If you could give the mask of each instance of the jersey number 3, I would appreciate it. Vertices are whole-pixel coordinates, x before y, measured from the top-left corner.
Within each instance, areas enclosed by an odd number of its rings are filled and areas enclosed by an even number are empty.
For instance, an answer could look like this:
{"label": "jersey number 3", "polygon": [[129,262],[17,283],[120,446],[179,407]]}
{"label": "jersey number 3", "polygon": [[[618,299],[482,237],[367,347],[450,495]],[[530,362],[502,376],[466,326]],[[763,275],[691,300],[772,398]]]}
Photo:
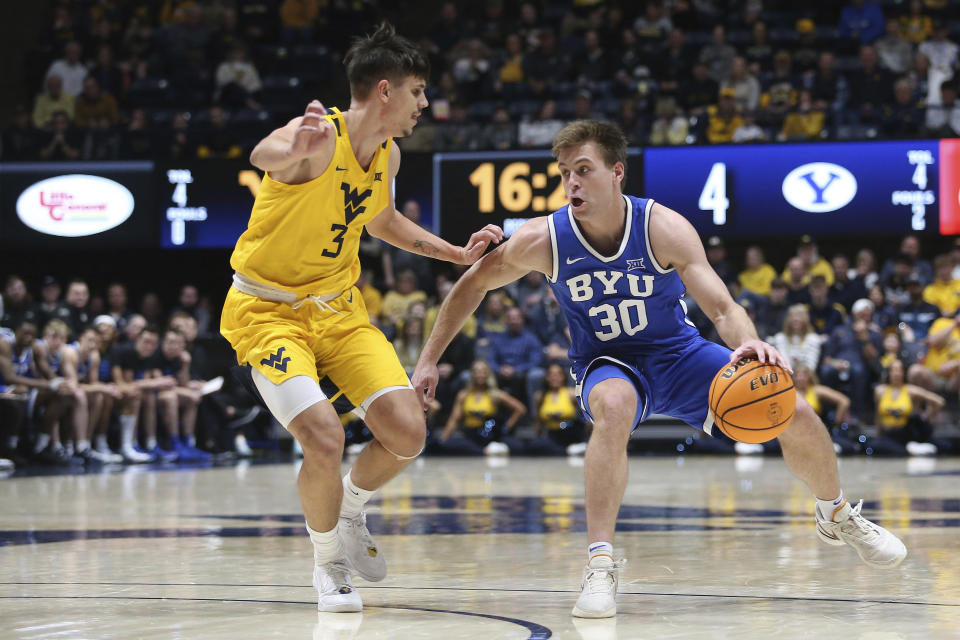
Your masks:
{"label": "jersey number 3", "polygon": [[331,258],[335,258],[339,256],[342,250],[344,237],[348,227],[343,224],[333,223],[330,230],[337,233],[332,240],[337,244],[335,251],[331,251],[326,249],[322,250],[322,256]]}
{"label": "jersey number 3", "polygon": [[[648,325],[648,320],[644,301],[633,299],[624,299],[615,307],[611,304],[607,303],[592,307],[587,311],[590,317],[599,317],[599,321],[603,331],[595,331],[596,338],[605,342],[616,338],[624,333],[628,336],[632,336],[641,331]],[[632,316],[631,309],[636,310],[636,322]]]}

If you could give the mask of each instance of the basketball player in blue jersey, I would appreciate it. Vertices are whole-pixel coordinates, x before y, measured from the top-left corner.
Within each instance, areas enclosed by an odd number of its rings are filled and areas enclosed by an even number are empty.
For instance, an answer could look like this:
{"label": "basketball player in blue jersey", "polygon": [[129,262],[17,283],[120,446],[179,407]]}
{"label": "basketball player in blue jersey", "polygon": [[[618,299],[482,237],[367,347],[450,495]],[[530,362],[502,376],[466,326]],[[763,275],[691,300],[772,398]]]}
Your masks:
{"label": "basketball player in blue jersey", "polygon": [[[486,293],[536,270],[546,274],[568,320],[573,345],[570,351],[581,407],[594,424],[585,457],[585,501],[589,541],[588,562],[573,616],[596,618],[615,616],[619,563],[614,561],[612,543],[617,516],[627,481],[627,444],[631,431],[651,413],[668,414],[710,434],[713,425],[707,405],[708,387],[718,369],[744,356],[788,366],[775,348],[759,340],[752,323],[708,264],[700,239],[691,224],[679,214],[652,200],[624,195],[620,190],[625,173],[626,140],[617,126],[593,121],[576,121],[557,133],[553,145],[569,206],[524,224],[511,239],[478,261],[460,279],[443,304],[412,379],[419,396],[432,399],[438,381],[437,360]],[[826,544],[852,546],[867,564],[894,568],[907,555],[899,538],[864,518],[842,495],[833,445],[826,429],[802,397],[798,396],[795,418],[779,439],[788,468],[815,493],[816,532]],[[687,317],[682,297],[687,290],[714,323],[721,337],[733,350],[704,340]]]}

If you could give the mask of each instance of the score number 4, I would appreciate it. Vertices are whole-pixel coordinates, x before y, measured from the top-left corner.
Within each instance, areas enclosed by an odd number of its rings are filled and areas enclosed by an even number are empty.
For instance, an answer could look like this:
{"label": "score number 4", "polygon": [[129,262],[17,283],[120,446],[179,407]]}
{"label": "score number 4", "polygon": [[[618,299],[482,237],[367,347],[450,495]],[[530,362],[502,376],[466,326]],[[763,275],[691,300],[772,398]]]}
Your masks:
{"label": "score number 4", "polygon": [[727,175],[725,163],[714,163],[709,173],[699,198],[698,205],[700,210],[713,212],[713,224],[718,225],[725,225],[726,217],[730,204],[727,195]]}

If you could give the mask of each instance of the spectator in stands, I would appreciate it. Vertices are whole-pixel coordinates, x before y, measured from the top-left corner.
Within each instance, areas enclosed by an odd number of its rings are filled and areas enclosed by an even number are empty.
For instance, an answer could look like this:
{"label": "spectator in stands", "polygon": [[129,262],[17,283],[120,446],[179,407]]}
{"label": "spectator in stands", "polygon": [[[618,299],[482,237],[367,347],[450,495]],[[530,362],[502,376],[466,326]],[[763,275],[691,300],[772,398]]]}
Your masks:
{"label": "spectator in stands", "polygon": [[585,451],[586,429],[579,411],[576,390],[570,383],[568,375],[560,364],[552,364],[547,367],[543,388],[537,391],[534,398],[534,405],[537,409],[534,415],[535,438],[525,444],[524,453],[528,455],[578,455]]}
{"label": "spectator in stands", "polygon": [[139,311],[149,325],[161,326],[165,320],[165,315],[162,301],[157,293],[152,291],[147,291],[141,298]]}
{"label": "spectator in stands", "polygon": [[14,329],[24,321],[32,322],[35,330],[39,321],[37,312],[24,280],[16,275],[9,275],[6,281],[3,292],[3,314],[0,320],[0,327]]}
{"label": "spectator in stands", "polygon": [[443,3],[440,8],[438,20],[430,30],[428,36],[431,49],[440,54],[445,54],[459,42],[465,33],[464,23],[459,20],[456,2],[449,1]]}
{"label": "spectator in stands", "polygon": [[206,301],[202,299],[196,286],[188,283],[183,285],[180,289],[178,300],[178,305],[174,308],[173,312],[182,312],[189,315],[195,319],[197,323],[198,335],[204,337],[210,335],[211,315]]}
{"label": "spectator in stands", "polygon": [[760,98],[760,106],[766,114],[766,122],[776,125],[781,122],[789,110],[793,108],[798,102],[798,92],[801,87],[801,80],[799,76],[793,73],[791,55],[785,50],[779,50],[774,56],[772,73],[766,75],[762,85],[763,89]]}
{"label": "spectator in stands", "polygon": [[770,70],[770,63],[774,54],[774,50],[770,42],[769,31],[766,23],[758,20],[752,25],[752,39],[745,49],[745,57],[750,68],[751,73],[757,76]]}
{"label": "spectator in stands", "polygon": [[0,138],[0,152],[4,161],[18,161],[33,160],[38,157],[39,150],[38,141],[41,134],[33,125],[29,113],[23,105],[18,105],[15,109],[11,124],[4,129]]}
{"label": "spectator in stands", "polygon": [[574,119],[584,119],[601,120],[605,119],[604,114],[594,111],[593,106],[592,95],[588,89],[580,89],[576,94],[574,100],[574,111],[573,115]]}
{"label": "spectator in stands", "polygon": [[832,258],[831,263],[835,276],[835,282],[830,288],[830,301],[841,304],[847,312],[851,311],[854,303],[858,300],[867,296],[867,290],[862,277],[856,275],[851,279],[851,272],[857,273],[850,268],[848,257],[840,252]]}
{"label": "spectator in stands", "polygon": [[519,398],[531,401],[536,390],[542,383],[544,371],[541,367],[544,354],[544,347],[532,332],[526,328],[526,322],[523,312],[514,306],[506,310],[506,333],[490,337],[490,349],[488,361],[497,378],[498,384]]}
{"label": "spectator in stands", "polygon": [[925,121],[927,135],[939,137],[951,137],[960,136],[960,105],[957,101],[957,88],[954,80],[941,85],[940,90],[941,98],[939,102],[933,103],[927,105]]}
{"label": "spectator in stands", "polygon": [[[885,331],[898,326],[898,314],[896,308],[887,301],[885,289],[878,283],[876,283],[868,289],[868,300],[871,305],[871,325],[881,331]],[[857,305],[860,301],[854,302],[854,308],[850,311],[855,313]]]}
{"label": "spectator in stands", "polygon": [[915,137],[920,135],[925,122],[925,112],[923,108],[923,104],[915,99],[909,81],[903,77],[894,83],[894,102],[883,106],[882,129],[884,135],[893,138]]}
{"label": "spectator in stands", "polygon": [[803,259],[798,256],[794,256],[787,261],[783,277],[788,289],[787,299],[790,304],[809,304],[809,291],[807,287],[809,281],[804,264]]}
{"label": "spectator in stands", "polygon": [[101,91],[114,97],[121,94],[125,87],[125,72],[114,62],[114,48],[108,44],[102,44],[97,48],[96,61],[90,68],[87,77],[95,79]]}
{"label": "spectator in stands", "polygon": [[[468,385],[458,393],[445,427],[439,438],[439,452],[449,455],[498,455],[508,453],[512,449],[518,450],[522,448],[519,442],[509,437],[517,423],[526,412],[524,405],[509,393],[497,388],[496,378],[486,362],[479,360],[471,365]],[[497,419],[502,410],[510,410],[510,415],[504,423]],[[462,438],[450,439],[458,427],[462,434]]]}
{"label": "spectator in stands", "polygon": [[[121,152],[125,158],[134,159],[143,159],[152,158],[154,154],[154,146],[153,135],[149,128],[145,111],[141,108],[134,108],[131,113],[129,121],[123,135],[121,147]],[[175,141],[177,134],[176,128],[171,136]],[[186,159],[184,156],[177,159]],[[190,154],[191,158],[196,156]]]}
{"label": "spectator in stands", "polygon": [[789,306],[782,328],[772,339],[772,343],[785,358],[793,368],[803,365],[815,370],[819,361],[822,341],[812,325],[807,307],[800,304]]}
{"label": "spectator in stands", "polygon": [[723,25],[718,24],[713,27],[712,42],[701,49],[698,59],[708,65],[710,77],[716,82],[721,83],[729,76],[734,59],[737,55],[736,49],[726,42],[726,31]]}
{"label": "spectator in stands", "polygon": [[[848,421],[849,417],[850,399],[845,395],[827,386],[820,384],[814,369],[804,364],[794,367],[793,379],[797,393],[805,399],[814,411],[823,420],[825,425],[839,425]],[[833,411],[828,411],[824,404],[832,405]]]}
{"label": "spectator in stands", "polygon": [[765,304],[755,305],[755,315],[754,320],[759,336],[766,340],[782,330],[789,306],[787,299],[788,288],[783,280],[778,277],[771,282],[769,297]]}
{"label": "spectator in stands", "polygon": [[884,36],[875,43],[876,50],[880,65],[896,75],[902,75],[908,72],[912,66],[914,54],[913,47],[909,41],[902,37],[898,20],[894,18],[887,18],[886,23],[886,31]]}
{"label": "spectator in stands", "polygon": [[949,27],[943,20],[937,20],[934,24],[933,37],[920,44],[917,52],[928,58],[930,62],[929,82],[933,99],[939,98],[939,88],[943,82],[953,78],[957,70],[960,53],[960,46],[948,39]]}
{"label": "spectator in stands", "polygon": [[642,43],[647,43],[649,52],[655,51],[658,45],[664,41],[673,28],[668,12],[664,8],[663,3],[658,0],[651,0],[646,3],[644,14],[636,18],[633,24],[633,29]]}
{"label": "spectator in stands", "polygon": [[924,7],[923,0],[911,0],[910,3],[909,13],[900,17],[900,30],[906,40],[918,45],[927,40],[933,33],[933,24],[932,20],[929,16],[924,14]]}
{"label": "spectator in stands", "polygon": [[69,318],[66,322],[70,330],[71,339],[75,339],[90,323],[93,317],[89,311],[90,292],[87,283],[79,278],[74,278],[68,282],[65,297],[65,301],[69,314]]}
{"label": "spectator in stands", "polygon": [[[689,133],[689,120],[678,107],[676,101],[671,99],[664,99],[657,102],[656,111],[656,116],[651,129],[649,143],[653,145],[678,145],[686,143]],[[638,117],[634,116],[635,123],[632,129],[624,129],[630,144],[642,144],[644,135],[641,130],[642,120]],[[629,113],[635,113],[636,111],[633,101],[628,100],[621,103],[621,117],[618,123],[621,127],[628,126],[624,119],[624,109]]]}
{"label": "spectator in stands", "polygon": [[920,238],[914,234],[907,234],[901,241],[898,255],[886,260],[879,275],[880,281],[886,281],[894,271],[897,263],[905,258],[912,270],[915,270],[924,284],[930,284],[933,280],[933,270],[929,261],[922,257]]}
{"label": "spectator in stands", "polygon": [[823,346],[820,378],[825,384],[842,392],[851,398],[853,415],[862,420],[868,413],[870,400],[869,389],[872,368],[882,350],[882,335],[870,327],[872,312],[868,307],[854,310],[850,323],[845,323],[835,328]]}
{"label": "spectator in stands", "polygon": [[228,126],[228,117],[226,112],[222,107],[215,105],[208,110],[210,123],[209,127],[201,143],[197,146],[196,153],[198,158],[239,158],[242,154],[242,148],[237,143],[232,131]]}
{"label": "spectator in stands", "polygon": [[471,31],[479,36],[483,41],[485,45],[492,48],[503,46],[503,36],[507,31],[508,25],[503,12],[503,0],[486,0],[483,4],[482,16],[471,23]]}
{"label": "spectator in stands", "polygon": [[[415,274],[417,283],[421,285],[425,292],[432,293],[433,276],[430,259],[408,251],[398,251],[390,245],[385,245],[381,255],[384,283],[387,288],[394,288],[397,274],[408,269]],[[403,202],[400,211],[409,220],[420,225],[421,215],[420,203],[416,200],[411,198]]]}
{"label": "spectator in stands", "polygon": [[57,111],[53,113],[49,131],[45,133],[39,144],[40,148],[39,155],[42,160],[76,160],[80,158],[83,145],[83,134],[71,125],[68,114],[64,111]]}
{"label": "spectator in stands", "polygon": [[514,149],[517,145],[517,128],[511,119],[506,106],[500,105],[495,108],[490,121],[480,132],[481,148],[506,151]]}
{"label": "spectator in stands", "polygon": [[658,53],[653,63],[656,79],[659,85],[659,92],[661,96],[669,95],[677,99],[681,85],[690,76],[694,60],[693,55],[686,43],[685,33],[680,28],[675,28],[668,34],[665,46]]}
{"label": "spectator in stands", "polygon": [[451,54],[452,61],[451,70],[460,91],[463,100],[468,103],[472,103],[481,99],[489,92],[492,75],[491,53],[484,43],[479,38],[471,38],[455,49]]}
{"label": "spectator in stands", "polygon": [[105,118],[111,127],[118,122],[118,110],[115,98],[111,95],[102,91],[96,78],[92,76],[88,76],[83,80],[83,92],[75,98],[74,123],[79,127],[89,127],[100,118]]}
{"label": "spectator in stands", "polygon": [[245,107],[251,109],[260,109],[260,105],[257,101],[257,96],[262,86],[261,80],[257,69],[248,57],[246,48],[242,46],[235,46],[230,51],[227,58],[217,66],[215,75],[216,87],[215,99],[224,105],[231,107]]}
{"label": "spectator in stands", "polygon": [[879,281],[879,275],[876,271],[876,259],[874,253],[870,249],[864,248],[858,251],[856,255],[855,265],[848,276],[852,279],[857,278],[862,279],[867,290]]}
{"label": "spectator in stands", "polygon": [[424,330],[424,318],[413,315],[407,315],[398,327],[397,334],[393,341],[393,345],[400,361],[409,375],[414,371],[422,349],[425,337]]}
{"label": "spectator in stands", "polygon": [[53,75],[62,78],[62,89],[64,93],[73,96],[79,95],[83,89],[83,81],[87,74],[87,69],[81,60],[82,50],[80,43],[72,40],[64,46],[64,57],[56,60],[49,67],[45,75],[47,82]]}
{"label": "spectator in stands", "polygon": [[823,48],[818,41],[816,30],[816,24],[810,18],[800,18],[795,25],[796,39],[791,48],[794,69],[800,73],[812,72],[817,66],[820,54]]}
{"label": "spectator in stands", "polygon": [[908,369],[914,365],[918,360],[918,349],[907,346],[918,347],[922,346],[920,342],[904,343],[900,337],[900,333],[896,330],[890,330],[883,333],[883,351],[878,360],[878,364],[882,370],[886,370],[896,360],[901,360]]}
{"label": "spectator in stands", "polygon": [[719,91],[718,103],[707,108],[708,120],[707,137],[709,141],[714,144],[731,143],[734,131],[743,125],[743,121],[736,108],[735,91],[731,88],[724,88]]}
{"label": "spectator in stands", "polygon": [[681,83],[680,98],[682,106],[692,115],[701,115],[707,112],[708,108],[716,102],[719,90],[719,84],[710,77],[707,63],[701,60],[694,64],[692,77],[686,81]]}
{"label": "spectator in stands", "polygon": [[48,275],[41,280],[40,301],[36,307],[36,320],[38,326],[46,327],[50,321],[55,319],[69,323],[71,314],[65,303],[61,298],[62,288],[55,277]]}
{"label": "spectator in stands", "polygon": [[381,312],[381,318],[384,324],[389,327],[398,326],[406,314],[411,304],[415,302],[427,302],[427,294],[419,288],[417,275],[411,270],[407,269],[397,275],[395,288],[388,291],[384,297]]}
{"label": "spectator in stands", "polygon": [[569,351],[571,344],[566,319],[552,290],[548,288],[539,303],[529,311],[528,316],[533,330],[541,344],[545,345],[545,355],[547,363],[559,363],[565,366],[569,366]]}
{"label": "spectator in stands", "polygon": [[908,281],[909,276],[913,273],[913,263],[911,259],[908,255],[901,253],[892,260],[893,268],[888,277],[881,281],[883,285],[885,298],[895,309],[905,305],[909,302]]}
{"label": "spectator in stands", "polygon": [[[867,443],[878,454],[909,455],[932,455],[938,453],[938,447],[930,442],[933,438],[933,428],[930,421],[945,403],[942,397],[919,386],[906,383],[904,363],[899,360],[894,360],[887,370],[886,383],[877,385],[874,391],[877,410],[878,435]],[[921,412],[915,408],[919,404],[925,408]]]}
{"label": "spectator in stands", "polygon": [[106,116],[98,116],[92,120],[88,126],[83,143],[82,157],[86,160],[102,161],[115,160],[119,158],[122,145],[121,132],[112,126]]}
{"label": "spectator in stands", "polygon": [[953,316],[960,307],[960,280],[953,278],[953,263],[951,257],[945,253],[935,257],[933,264],[935,276],[934,282],[927,286],[923,292],[923,300],[937,306],[943,316]]}
{"label": "spectator in stands", "polygon": [[548,27],[541,27],[537,33],[537,46],[524,56],[524,73],[526,77],[536,77],[545,79],[549,85],[566,78],[571,68],[571,61],[568,54],[558,49],[554,30]]}
{"label": "spectator in stands", "polygon": [[556,133],[565,126],[564,122],[556,118],[556,102],[550,98],[543,103],[536,119],[529,121],[523,121],[519,124],[518,133],[518,139],[521,146],[528,148],[550,147]]}
{"label": "spectator in stands", "polygon": [[[509,33],[505,40],[504,50],[499,56],[497,73],[498,91],[502,91],[506,87],[518,87],[523,83],[524,79],[523,61],[524,55],[523,43],[518,33]],[[595,63],[596,51],[589,48],[589,31],[587,35],[588,47],[585,60],[580,63],[589,66]]]}
{"label": "spectator in stands", "polygon": [[841,14],[838,30],[838,34],[840,38],[855,40],[862,44],[870,44],[882,36],[884,32],[884,18],[882,10],[879,5],[871,0],[851,0],[849,4],[844,7]]}
{"label": "spectator in stands", "polygon": [[469,120],[466,104],[456,103],[451,106],[451,118],[439,127],[435,146],[439,150],[473,150],[477,148],[479,140],[479,125]]}
{"label": "spectator in stands", "polygon": [[728,284],[736,280],[736,275],[727,259],[726,247],[722,238],[718,236],[712,236],[707,240],[706,253],[708,262],[713,269],[724,283]]}
{"label": "spectator in stands", "polygon": [[813,102],[813,109],[822,111],[837,109],[841,94],[846,92],[847,84],[845,78],[835,70],[835,57],[832,51],[823,51],[819,53],[816,71],[808,73],[805,82],[806,87],[810,92],[810,96]]}
{"label": "spectator in stands", "polygon": [[939,308],[923,299],[924,286],[919,277],[916,273],[910,273],[907,279],[907,285],[908,299],[906,303],[898,308],[898,321],[911,329],[914,340],[920,340],[925,339],[932,324],[941,314]]}
{"label": "spectator in stands", "polygon": [[37,96],[32,114],[33,124],[39,129],[50,130],[55,113],[64,113],[68,121],[72,119],[75,111],[75,99],[73,95],[65,93],[62,89],[62,79],[57,75],[51,75],[46,78],[46,91]]}
{"label": "spectator in stands", "polygon": [[[816,243],[810,235],[804,234],[800,239],[797,249],[797,255],[800,259],[804,269],[804,274],[803,279],[805,283],[809,283],[811,277],[815,275],[822,275],[825,279],[828,286],[832,286],[835,279],[832,267],[828,261],[819,255]],[[789,274],[785,271],[782,276],[787,279]]]}
{"label": "spectator in stands", "polygon": [[745,58],[736,55],[733,60],[730,68],[730,72],[721,83],[721,92],[726,89],[734,90],[734,102],[738,111],[752,111],[756,109],[759,103],[760,95],[760,84],[756,77],[749,72]]}
{"label": "spectator in stands", "polygon": [[283,0],[280,7],[281,39],[284,43],[291,44],[302,43],[309,44],[313,43],[314,25],[319,13],[319,5],[318,0]]}
{"label": "spectator in stands", "polygon": [[819,274],[811,276],[808,287],[810,296],[809,311],[810,319],[817,333],[825,337],[830,335],[836,327],[842,325],[846,319],[846,312],[842,305],[829,301],[829,288],[824,277]]}
{"label": "spectator in stands", "polygon": [[882,116],[882,106],[892,99],[893,78],[889,72],[879,66],[874,46],[865,45],[860,48],[860,59],[861,67],[849,75],[848,80],[850,92],[849,105],[854,111],[851,115],[855,117],[863,124],[877,124]]}
{"label": "spectator in stands", "polygon": [[116,329],[121,330],[124,328],[129,318],[133,315],[133,311],[128,307],[128,297],[126,285],[115,281],[107,285],[107,307],[106,314],[112,318],[115,324]]}
{"label": "spectator in stands", "polygon": [[810,91],[804,89],[799,92],[799,99],[796,109],[786,115],[777,140],[786,141],[790,140],[795,141],[800,140],[811,141],[818,140],[824,137],[826,117],[823,111],[815,107]]}

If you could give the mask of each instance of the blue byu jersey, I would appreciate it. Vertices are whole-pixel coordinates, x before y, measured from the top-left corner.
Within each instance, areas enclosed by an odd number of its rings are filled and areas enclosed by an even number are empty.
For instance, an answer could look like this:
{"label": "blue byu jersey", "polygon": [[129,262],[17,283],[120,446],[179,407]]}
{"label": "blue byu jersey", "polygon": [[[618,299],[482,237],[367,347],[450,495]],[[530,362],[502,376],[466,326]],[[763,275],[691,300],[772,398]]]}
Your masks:
{"label": "blue byu jersey", "polygon": [[606,258],[595,250],[583,236],[568,206],[549,215],[548,223],[553,249],[553,272],[548,278],[568,321],[572,345],[570,356],[574,361],[574,370],[580,370],[598,356],[611,356],[620,359],[681,351],[700,335],[687,316],[683,298],[685,288],[676,270],[662,267],[652,255],[648,232],[653,200],[623,195],[626,202],[626,225],[623,239],[616,253]]}

